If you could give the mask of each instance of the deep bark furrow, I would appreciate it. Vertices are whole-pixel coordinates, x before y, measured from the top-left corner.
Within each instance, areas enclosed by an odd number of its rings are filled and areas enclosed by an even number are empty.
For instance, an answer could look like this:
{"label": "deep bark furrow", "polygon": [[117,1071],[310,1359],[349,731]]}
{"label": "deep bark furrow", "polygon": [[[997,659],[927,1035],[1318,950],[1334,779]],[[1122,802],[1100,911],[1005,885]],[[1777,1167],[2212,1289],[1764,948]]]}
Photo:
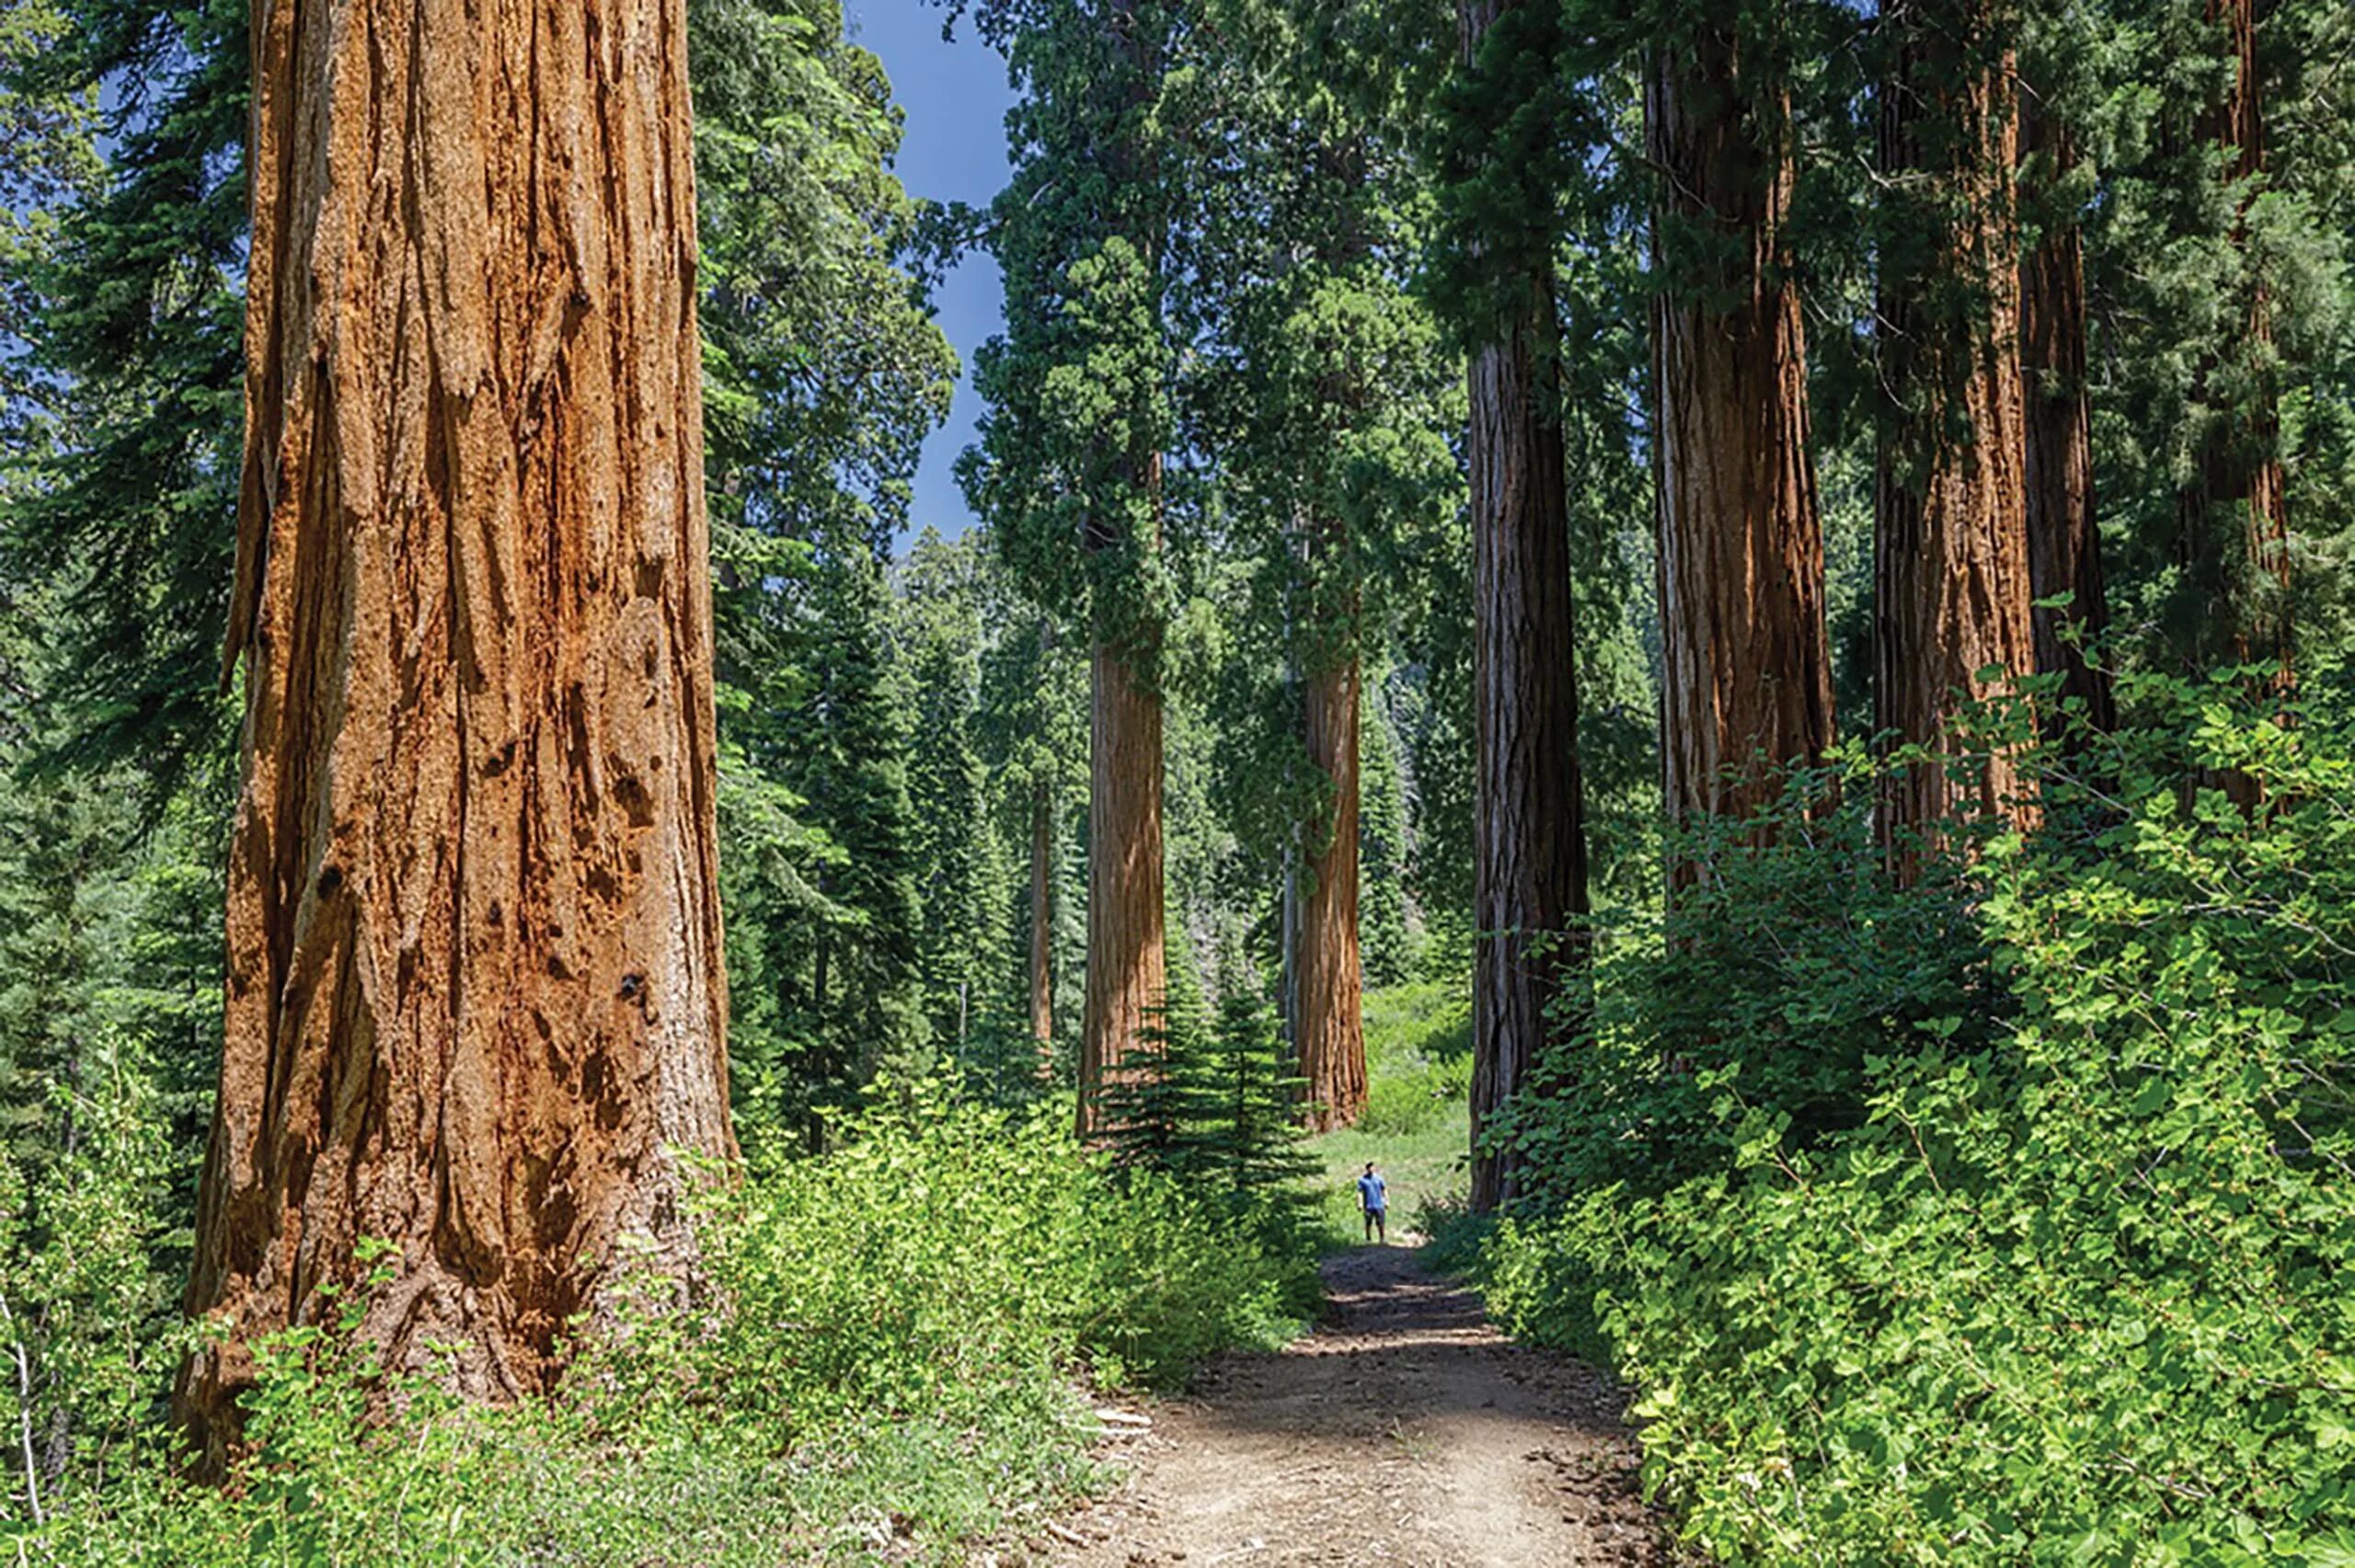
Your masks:
{"label": "deep bark furrow", "polygon": [[1564,448],[1554,382],[1557,347],[1550,292],[1532,280],[1523,314],[1473,356],[1470,371],[1470,472],[1476,615],[1475,686],[1476,748],[1473,1125],[1473,1203],[1484,1212],[1511,1199],[1518,1188],[1517,1161],[1478,1147],[1494,1118],[1526,1084],[1577,957],[1572,921],[1586,912],[1586,865],[1579,766]]}
{"label": "deep bark furrow", "polygon": [[1133,1054],[1166,995],[1162,822],[1162,705],[1159,692],[1138,680],[1128,656],[1099,638],[1092,653],[1092,702],[1088,956],[1080,1070],[1079,1124],[1082,1134],[1094,1134],[1106,1125],[1103,1089],[1122,1080],[1126,1059]]}

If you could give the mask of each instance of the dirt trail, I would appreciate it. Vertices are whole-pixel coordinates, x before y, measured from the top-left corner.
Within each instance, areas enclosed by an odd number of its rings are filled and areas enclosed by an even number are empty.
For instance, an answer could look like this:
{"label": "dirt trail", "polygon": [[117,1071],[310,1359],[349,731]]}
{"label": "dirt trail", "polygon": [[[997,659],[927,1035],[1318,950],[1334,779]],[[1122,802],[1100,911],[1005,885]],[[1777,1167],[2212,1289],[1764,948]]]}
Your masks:
{"label": "dirt trail", "polygon": [[1070,1568],[1393,1564],[1426,1568],[1546,1568],[1560,1564],[1667,1564],[1658,1523],[1636,1494],[1634,1449],[1619,1422],[1620,1394],[1602,1372],[1511,1345],[1488,1322],[1474,1294],[1421,1272],[1407,1248],[1361,1248],[1328,1260],[1323,1274],[1332,1310],[1322,1328],[1277,1354],[1223,1356],[1186,1399],[1149,1407],[1152,1428],[1107,1441],[1134,1470],[1121,1491],[1053,1526],[1047,1560]]}

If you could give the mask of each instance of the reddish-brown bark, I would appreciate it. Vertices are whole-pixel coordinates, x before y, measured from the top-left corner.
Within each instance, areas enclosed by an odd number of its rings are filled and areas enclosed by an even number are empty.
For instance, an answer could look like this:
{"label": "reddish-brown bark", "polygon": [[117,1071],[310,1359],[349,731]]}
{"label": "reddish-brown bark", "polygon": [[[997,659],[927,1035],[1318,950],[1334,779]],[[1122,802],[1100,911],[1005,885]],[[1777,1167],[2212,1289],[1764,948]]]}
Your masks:
{"label": "reddish-brown bark", "polygon": [[1957,731],[1960,703],[2005,695],[2035,666],[2026,525],[2024,418],[2018,345],[2019,285],[2012,184],[2016,145],[2009,52],[1995,35],[1995,9],[1984,0],[1898,0],[1883,8],[1897,40],[1897,66],[1882,95],[1881,168],[1893,188],[1912,193],[1901,220],[1918,232],[1896,235],[1897,259],[1884,256],[1878,339],[1880,380],[1893,405],[1882,433],[1877,464],[1875,658],[1876,728],[1926,749],[1935,760],[1892,773],[1881,788],[1878,826],[1899,876],[1913,876],[1913,837],[1964,814],[1993,813],[2024,824],[2037,813],[2015,744],[1980,746]]}
{"label": "reddish-brown bark", "polygon": [[1138,678],[1131,658],[1100,636],[1093,648],[1088,934],[1085,1013],[1079,1067],[1078,1127],[1085,1137],[1104,1127],[1103,1088],[1121,1079],[1123,1061],[1136,1053],[1166,988],[1163,833],[1163,711],[1160,692]]}
{"label": "reddish-brown bark", "polygon": [[1311,764],[1325,777],[1330,791],[1328,810],[1305,826],[1304,844],[1305,880],[1299,901],[1294,965],[1297,1058],[1309,1127],[1319,1132],[1355,1124],[1364,1111],[1368,1088],[1361,1014],[1361,977],[1359,937],[1360,665],[1353,658],[1328,670],[1312,670],[1304,684],[1305,736]]}
{"label": "reddish-brown bark", "polygon": [[363,1325],[396,1370],[437,1369],[471,1397],[506,1397],[548,1387],[561,1334],[587,1310],[624,1234],[645,1236],[664,1265],[692,1262],[681,1154],[730,1155],[715,841],[710,615],[695,294],[695,226],[684,12],[672,0],[586,0],[574,6],[265,0],[256,6],[246,454],[230,654],[246,664],[245,775],[229,872],[225,1044],[186,1302],[229,1335],[185,1370],[179,1405],[219,1457],[258,1334],[318,1318],[364,1237],[392,1242],[392,1283],[368,1301]]}
{"label": "reddish-brown bark", "polygon": [[[1077,1127],[1083,1137],[1104,1127],[1103,1087],[1122,1078],[1124,1061],[1144,1044],[1144,1033],[1163,1002],[1166,981],[1163,827],[1163,699],[1157,679],[1159,626],[1154,623],[1115,625],[1119,618],[1099,601],[1092,632],[1087,953],[1078,1072]],[[1106,0],[1101,17],[1130,126],[1145,111],[1160,68],[1136,0]],[[1119,461],[1121,476],[1154,521],[1148,547],[1158,550],[1164,460],[1141,434]],[[1155,177],[1145,148],[1124,130],[1101,150],[1109,177],[1118,184],[1149,186]],[[1124,235],[1149,269],[1158,269],[1164,243],[1145,202],[1126,208]],[[1108,518],[1090,519],[1083,549],[1118,551],[1123,544]]]}
{"label": "reddish-brown bark", "polygon": [[[1518,1194],[1519,1160],[1481,1146],[1496,1116],[1526,1087],[1580,956],[1573,923],[1587,911],[1586,850],[1577,741],[1577,706],[1564,445],[1558,388],[1559,340],[1550,273],[1540,271],[1499,285],[1494,315],[1469,355],[1469,510],[1474,546],[1476,750],[1474,1037],[1472,1204],[1488,1212]],[[1459,0],[1458,16],[1464,60],[1476,63],[1487,34],[1522,0]],[[1511,254],[1547,255],[1551,234],[1511,236]]]}
{"label": "reddish-brown bark", "polygon": [[1793,181],[1786,95],[1779,82],[1751,80],[1731,38],[1706,32],[1682,45],[1655,51],[1645,98],[1648,150],[1661,181],[1654,222],[1655,269],[1665,284],[1653,308],[1660,591],[1663,647],[1662,739],[1664,801],[1671,816],[1748,815],[1772,798],[1779,768],[1821,761],[1833,736],[1821,529],[1809,436],[1804,326],[1784,234]]}
{"label": "reddish-brown bark", "polygon": [[[2069,599],[2067,605],[2031,608],[2037,673],[2060,677],[2057,701],[2047,717],[2048,728],[2061,730],[2063,704],[2081,706],[2085,723],[2104,732],[2116,727],[2110,677],[2086,647],[2107,628],[2107,606],[2093,495],[2081,231],[2073,215],[2050,213],[2041,235],[2021,259],[2021,352],[2025,429],[2025,483],[2029,578],[2034,600]],[[2023,93],[2020,107],[2022,155],[2033,177],[2046,185],[2068,174],[2077,162],[2068,130]]]}

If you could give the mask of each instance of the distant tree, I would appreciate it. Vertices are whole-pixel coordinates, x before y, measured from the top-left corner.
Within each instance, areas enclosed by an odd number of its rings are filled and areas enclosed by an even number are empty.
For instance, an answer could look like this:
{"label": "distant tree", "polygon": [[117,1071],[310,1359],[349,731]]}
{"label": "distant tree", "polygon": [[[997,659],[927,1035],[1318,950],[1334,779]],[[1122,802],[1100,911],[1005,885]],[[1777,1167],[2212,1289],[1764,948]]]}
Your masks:
{"label": "distant tree", "polygon": [[900,659],[910,716],[909,793],[923,918],[918,954],[931,1038],[969,1070],[979,1072],[1003,1046],[1001,967],[1006,946],[1007,869],[987,800],[988,780],[979,744],[980,659],[983,639],[979,558],[973,540],[948,542],[926,528],[896,571]]}
{"label": "distant tree", "polygon": [[805,803],[804,815],[839,853],[817,870],[816,884],[828,907],[802,933],[808,957],[798,980],[804,1048],[794,1066],[795,1088],[813,1115],[805,1130],[814,1141],[821,1133],[814,1110],[849,1103],[879,1069],[905,1077],[928,1064],[934,1044],[925,1019],[921,953],[925,921],[919,834],[909,790],[907,716],[890,638],[888,591],[881,565],[861,546],[848,554],[821,555],[811,594],[810,689],[807,702],[787,716],[787,783]]}
{"label": "distant tree", "polygon": [[1397,737],[1377,681],[1367,688],[1362,698],[1362,804],[1359,825],[1359,858],[1362,881],[1360,923],[1364,978],[1369,988],[1398,984],[1412,977],[1417,955],[1407,900],[1408,821]]}
{"label": "distant tree", "polygon": [[1157,0],[982,0],[973,7],[983,35],[1003,50],[1024,97],[1009,119],[1015,173],[994,206],[990,242],[1006,281],[1005,331],[977,356],[977,383],[988,401],[980,444],[961,465],[967,489],[1017,581],[1044,605],[1087,625],[1092,691],[1086,1003],[1080,1039],[1078,1121],[1084,1131],[1097,1127],[1099,1087],[1118,1076],[1166,982],[1161,650],[1171,601],[1162,556],[1169,349],[1163,315],[1169,213],[1162,167],[1166,123],[1155,110],[1183,14]]}
{"label": "distant tree", "polygon": [[1392,586],[1460,499],[1462,479],[1446,438],[1453,407],[1434,320],[1407,287],[1404,262],[1428,236],[1429,178],[1413,158],[1408,57],[1379,24],[1271,0],[1223,0],[1209,12],[1224,47],[1187,80],[1202,107],[1185,116],[1215,128],[1189,143],[1184,281],[1176,304],[1191,345],[1186,390],[1191,427],[1217,475],[1225,543],[1254,567],[1251,641],[1281,653],[1286,739],[1258,787],[1282,801],[1284,876],[1281,943],[1287,1019],[1315,1127],[1353,1124],[1366,1103],[1360,929],[1361,718],[1365,660],[1380,645]]}

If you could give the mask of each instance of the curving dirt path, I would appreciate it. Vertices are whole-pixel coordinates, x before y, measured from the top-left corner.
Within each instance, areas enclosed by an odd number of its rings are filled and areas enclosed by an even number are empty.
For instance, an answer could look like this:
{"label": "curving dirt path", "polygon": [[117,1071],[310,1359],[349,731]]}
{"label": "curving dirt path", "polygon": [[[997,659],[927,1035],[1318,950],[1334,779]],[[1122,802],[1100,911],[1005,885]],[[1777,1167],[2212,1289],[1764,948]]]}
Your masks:
{"label": "curving dirt path", "polygon": [[1545,1568],[1573,1564],[1668,1564],[1663,1531],[1636,1494],[1634,1448],[1619,1420],[1622,1396],[1603,1372],[1511,1345],[1488,1322],[1473,1293],[1422,1272],[1409,1249],[1365,1247],[1328,1259],[1324,1271],[1331,1315],[1317,1331],[1275,1355],[1231,1355],[1215,1363],[1188,1398],[1149,1407],[1106,1442],[1134,1469],[1120,1492],[1056,1523],[1038,1541],[1048,1562],[1074,1568],[1387,1564],[1426,1568]]}

